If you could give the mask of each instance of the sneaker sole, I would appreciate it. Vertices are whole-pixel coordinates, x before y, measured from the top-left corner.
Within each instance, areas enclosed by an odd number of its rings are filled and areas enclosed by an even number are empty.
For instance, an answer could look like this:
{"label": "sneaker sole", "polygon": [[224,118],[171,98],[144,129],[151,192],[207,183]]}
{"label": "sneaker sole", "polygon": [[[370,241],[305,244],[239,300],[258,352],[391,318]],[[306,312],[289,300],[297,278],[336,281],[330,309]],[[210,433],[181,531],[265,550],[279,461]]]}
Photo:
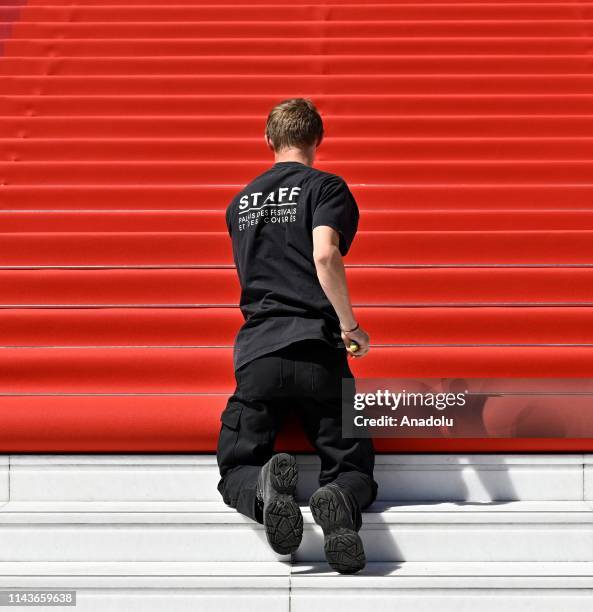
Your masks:
{"label": "sneaker sole", "polygon": [[324,547],[325,555],[330,567],[342,574],[350,574],[358,572],[366,566],[366,559],[363,544],[358,532],[352,528],[351,520],[344,511],[342,503],[336,492],[322,488],[314,493],[310,500],[310,506],[314,520],[322,528],[324,535]]}
{"label": "sneaker sole", "polygon": [[298,471],[295,458],[290,455],[281,453],[275,455],[270,465],[269,475],[274,495],[266,505],[264,512],[264,524],[268,541],[273,550],[280,554],[289,554],[295,551],[301,543],[303,532],[303,519],[301,511],[294,497],[298,479]]}

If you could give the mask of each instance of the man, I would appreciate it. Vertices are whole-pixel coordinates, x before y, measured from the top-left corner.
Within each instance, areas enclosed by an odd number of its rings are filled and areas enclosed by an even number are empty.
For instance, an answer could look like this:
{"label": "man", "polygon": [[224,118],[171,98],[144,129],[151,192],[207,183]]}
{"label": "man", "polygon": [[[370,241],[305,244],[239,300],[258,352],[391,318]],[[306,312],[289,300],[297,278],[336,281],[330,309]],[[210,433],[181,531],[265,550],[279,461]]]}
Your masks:
{"label": "man", "polygon": [[275,164],[241,190],[226,208],[226,223],[232,242],[234,259],[241,286],[240,307],[245,320],[235,339],[233,358],[237,386],[222,414],[217,456],[221,477],[218,488],[226,504],[264,525],[269,544],[280,554],[294,553],[301,541],[304,521],[294,496],[298,477],[296,461],[290,454],[273,454],[275,438],[289,409],[293,407],[321,460],[320,487],[309,500],[313,518],[323,529],[325,555],[331,567],[342,573],[353,573],[365,567],[365,555],[360,537],[361,511],[376,499],[377,485],[373,478],[374,451],[371,439],[341,437],[342,378],[354,378],[348,364],[348,354],[359,359],[369,352],[369,337],[359,325],[352,310],[342,258],[348,252],[358,227],[359,209],[343,178],[312,168],[316,151],[323,138],[323,122],[311,100],[299,98],[282,101],[268,115],[265,134],[266,142],[275,155]]}

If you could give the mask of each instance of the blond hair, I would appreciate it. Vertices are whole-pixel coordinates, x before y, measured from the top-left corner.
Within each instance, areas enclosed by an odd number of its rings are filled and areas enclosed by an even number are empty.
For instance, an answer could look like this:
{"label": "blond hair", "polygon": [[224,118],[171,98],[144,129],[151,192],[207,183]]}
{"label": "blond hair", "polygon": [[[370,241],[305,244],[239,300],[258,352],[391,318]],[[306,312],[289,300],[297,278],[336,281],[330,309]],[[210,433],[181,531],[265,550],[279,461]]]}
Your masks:
{"label": "blond hair", "polygon": [[275,151],[293,147],[304,148],[317,144],[322,139],[324,131],[322,118],[313,102],[307,98],[293,98],[282,101],[271,110],[267,119],[265,132]]}

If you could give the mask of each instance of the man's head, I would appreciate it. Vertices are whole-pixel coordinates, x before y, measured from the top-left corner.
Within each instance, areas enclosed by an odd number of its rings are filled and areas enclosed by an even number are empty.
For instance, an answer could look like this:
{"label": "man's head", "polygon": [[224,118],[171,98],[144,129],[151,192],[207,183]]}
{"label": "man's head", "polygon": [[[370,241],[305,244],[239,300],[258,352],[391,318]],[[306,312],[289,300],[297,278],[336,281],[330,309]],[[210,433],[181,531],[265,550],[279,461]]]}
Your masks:
{"label": "man's head", "polygon": [[316,149],[321,143],[324,133],[322,118],[311,100],[306,98],[293,98],[281,102],[271,110],[267,118],[265,134],[267,145],[275,153],[276,161],[294,159],[312,165]]}

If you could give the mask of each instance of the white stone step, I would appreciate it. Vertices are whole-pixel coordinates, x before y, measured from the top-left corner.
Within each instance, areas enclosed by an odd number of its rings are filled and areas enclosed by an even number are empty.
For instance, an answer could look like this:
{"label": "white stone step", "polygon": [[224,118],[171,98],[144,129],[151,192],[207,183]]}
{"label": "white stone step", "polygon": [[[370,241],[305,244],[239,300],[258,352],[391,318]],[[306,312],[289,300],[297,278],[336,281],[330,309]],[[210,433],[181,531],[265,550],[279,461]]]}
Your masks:
{"label": "white stone step", "polygon": [[[589,502],[541,502],[457,503],[376,503],[364,514],[361,533],[368,559],[377,562],[400,561],[593,561],[593,505]],[[324,559],[322,530],[314,523],[309,508],[303,507],[305,527],[303,541],[294,558],[301,561],[320,561]]]}
{"label": "white stone step", "polygon": [[[287,558],[278,556],[268,547],[262,527],[219,502],[10,502],[0,507],[0,561],[272,561]],[[364,523],[361,533],[369,561],[593,561],[593,502],[524,502],[502,503],[424,503],[394,504],[376,503],[364,515]],[[298,561],[320,561],[324,560],[321,531],[314,523],[308,508],[303,506],[305,529],[302,545],[293,558]]]}
{"label": "white stone step", "polygon": [[[289,612],[289,595],[290,565],[277,562],[242,563],[190,562],[96,562],[81,561],[75,562],[0,562],[0,590],[76,590],[76,606],[51,606],[50,610],[72,612],[167,612],[235,612],[240,608],[242,612]],[[25,610],[39,610],[39,607],[24,606]]]}
{"label": "white stone step", "polygon": [[[216,487],[219,477],[215,455],[16,455],[0,455],[0,502],[8,499],[8,478],[10,474],[10,499],[14,501],[53,500],[110,501],[124,500],[137,501],[159,500],[182,501],[221,501]],[[448,501],[573,500],[593,499],[593,454],[551,455],[450,455],[436,454],[432,455],[378,455],[376,459],[376,478],[379,484],[379,501]],[[305,501],[317,486],[319,460],[313,455],[298,455],[300,468],[299,497]]]}
{"label": "white stone step", "polygon": [[593,604],[593,563],[562,562],[502,563],[369,563],[362,572],[354,576],[341,576],[330,570],[326,564],[249,563],[141,562],[87,562],[0,562],[0,590],[17,589],[43,590],[62,589],[76,590],[76,607],[51,607],[58,612],[76,609],[80,612],[196,612],[234,612],[238,609],[248,612],[341,612],[347,611],[448,612],[540,612],[588,612]]}
{"label": "white stone step", "polygon": [[291,574],[291,612],[342,612],[347,611],[426,612],[502,612],[589,612],[593,606],[593,563],[544,563],[540,562],[522,563],[518,562],[498,563],[423,563],[407,562],[399,564],[370,563],[361,573],[354,576],[342,576],[328,572],[323,565],[311,566],[304,564],[293,567]]}
{"label": "white stone step", "polygon": [[268,545],[263,527],[220,502],[162,502],[9,502],[0,507],[0,560],[5,561],[252,561],[273,561],[290,557],[276,555]]}

